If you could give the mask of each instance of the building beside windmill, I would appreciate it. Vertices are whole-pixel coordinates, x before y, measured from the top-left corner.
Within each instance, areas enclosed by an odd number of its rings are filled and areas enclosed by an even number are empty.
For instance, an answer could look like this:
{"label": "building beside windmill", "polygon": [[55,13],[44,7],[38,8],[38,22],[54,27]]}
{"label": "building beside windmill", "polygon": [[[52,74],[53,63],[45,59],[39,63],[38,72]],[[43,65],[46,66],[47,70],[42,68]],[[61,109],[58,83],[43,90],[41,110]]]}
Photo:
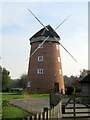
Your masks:
{"label": "building beside windmill", "polygon": [[82,97],[82,102],[86,103],[90,103],[90,73],[88,73],[83,79],[79,81],[81,85],[81,95],[85,97]]}
{"label": "building beside windmill", "polygon": [[[63,93],[65,92],[64,83],[63,75],[62,70],[62,66],[60,52],[60,45],[59,40],[60,42],[60,37],[54,30],[50,25],[46,26],[47,27],[49,31],[48,31],[44,28],[43,28],[35,34],[30,38],[30,42],[31,46],[30,55],[31,56],[29,60],[28,75],[27,86],[26,91],[27,89],[28,93],[47,93],[52,89],[53,89],[55,85],[57,85],[60,93],[61,92]],[[45,43],[40,46],[40,44],[49,36]],[[38,46],[39,48],[32,56],[32,54],[37,48]],[[55,38],[56,36],[57,40]],[[52,32],[52,36],[51,34]]]}

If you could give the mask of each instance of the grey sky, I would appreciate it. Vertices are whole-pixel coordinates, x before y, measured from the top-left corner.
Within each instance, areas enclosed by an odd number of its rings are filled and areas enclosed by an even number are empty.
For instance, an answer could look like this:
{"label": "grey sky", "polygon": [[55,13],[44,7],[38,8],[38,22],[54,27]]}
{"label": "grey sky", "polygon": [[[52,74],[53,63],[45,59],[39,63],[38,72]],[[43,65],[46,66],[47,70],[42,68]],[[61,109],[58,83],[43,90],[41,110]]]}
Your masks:
{"label": "grey sky", "polygon": [[[2,57],[2,65],[7,68],[11,72],[11,76],[12,78],[16,78],[20,76],[21,74],[26,73],[27,73],[28,69],[28,62],[30,62],[25,60],[30,57],[29,56],[30,48],[29,38],[39,30],[42,28],[42,27],[29,12],[28,8],[32,10],[40,19],[43,23],[43,24],[47,25],[49,24],[54,28],[59,24],[70,14],[71,14],[71,16],[56,32],[60,35],[61,39],[61,43],[71,52],[76,59],[77,59],[78,63],[75,63],[71,57],[61,48],[61,53],[63,70],[63,74],[70,75],[78,75],[80,70],[81,69],[86,68],[87,70],[88,66],[88,3],[86,2],[81,3],[77,2],[76,3],[68,2],[44,2],[46,3],[36,2],[32,3],[28,2],[22,3],[24,2],[13,2],[15,3],[10,2],[6,3],[7,2],[0,4],[1,10],[0,18],[1,18],[2,22],[0,22],[0,33],[1,37],[0,46],[1,44],[0,54]],[[1,65],[1,60],[0,63]]]}
{"label": "grey sky", "polygon": [[88,67],[90,70],[90,21],[89,23],[90,19],[90,1],[88,4]]}

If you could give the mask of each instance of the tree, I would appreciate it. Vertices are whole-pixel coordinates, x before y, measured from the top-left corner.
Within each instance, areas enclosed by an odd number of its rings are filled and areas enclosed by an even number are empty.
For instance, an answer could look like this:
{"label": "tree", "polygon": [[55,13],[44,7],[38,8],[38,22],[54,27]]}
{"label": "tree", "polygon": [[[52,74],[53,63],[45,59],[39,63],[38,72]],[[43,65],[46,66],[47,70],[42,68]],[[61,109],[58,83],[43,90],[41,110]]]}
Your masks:
{"label": "tree", "polygon": [[64,79],[65,85],[66,87],[70,85],[70,78],[66,75],[65,74]]}
{"label": "tree", "polygon": [[82,69],[84,70],[80,70],[80,78],[82,78],[89,74],[90,74],[90,70]]}
{"label": "tree", "polygon": [[75,88],[79,88],[80,86],[80,82],[79,84],[80,78],[77,78],[72,81],[72,84]]}
{"label": "tree", "polygon": [[0,65],[0,93],[2,90],[2,67]]}
{"label": "tree", "polygon": [[20,87],[25,89],[26,87],[27,79],[27,75],[26,74],[22,74],[19,80],[19,85]]}
{"label": "tree", "polygon": [[4,68],[3,67],[1,71],[2,77],[2,88],[7,88],[11,85],[11,81],[10,72]]}
{"label": "tree", "polygon": [[72,95],[74,91],[74,88],[72,86],[68,86],[67,89],[67,95]]}
{"label": "tree", "polygon": [[72,81],[78,77],[76,76],[71,75],[69,78],[66,74],[64,77],[65,85],[66,87],[71,86],[72,86]]}

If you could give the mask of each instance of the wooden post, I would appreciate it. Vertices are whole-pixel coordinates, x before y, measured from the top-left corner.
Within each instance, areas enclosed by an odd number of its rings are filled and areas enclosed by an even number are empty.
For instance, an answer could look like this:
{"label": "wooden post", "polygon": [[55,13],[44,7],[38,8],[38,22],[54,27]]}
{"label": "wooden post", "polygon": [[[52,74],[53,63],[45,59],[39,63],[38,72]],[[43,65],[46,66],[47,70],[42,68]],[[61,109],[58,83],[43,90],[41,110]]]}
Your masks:
{"label": "wooden post", "polygon": [[54,108],[52,108],[51,111],[51,119],[55,118],[54,117]]}
{"label": "wooden post", "polygon": [[62,118],[62,99],[61,102],[59,104],[59,118]]}
{"label": "wooden post", "polygon": [[55,118],[55,106],[53,109],[53,118]]}
{"label": "wooden post", "polygon": [[51,110],[48,110],[48,119],[51,120]]}
{"label": "wooden post", "polygon": [[59,109],[60,105],[58,104],[55,108],[55,119],[59,120],[57,119],[61,118],[59,117],[60,111]]}
{"label": "wooden post", "polygon": [[22,119],[25,120],[25,118]]}
{"label": "wooden post", "polygon": [[60,116],[58,115],[60,115],[60,111],[59,106],[60,108],[60,102],[57,107],[57,117],[59,120]]}
{"label": "wooden post", "polygon": [[40,116],[40,120],[44,120],[44,113],[41,113]]}
{"label": "wooden post", "polygon": [[44,116],[45,120],[47,120],[47,112],[44,112]]}
{"label": "wooden post", "polygon": [[57,116],[57,106],[55,106],[54,109],[54,117],[56,120]]}
{"label": "wooden post", "polygon": [[39,120],[39,114],[37,114],[36,117],[37,120]]}
{"label": "wooden post", "polygon": [[30,120],[30,117],[27,117],[27,120]]}
{"label": "wooden post", "polygon": [[45,120],[48,120],[48,108],[44,108],[44,116]]}
{"label": "wooden post", "polygon": [[32,116],[32,120],[34,120],[35,116]]}

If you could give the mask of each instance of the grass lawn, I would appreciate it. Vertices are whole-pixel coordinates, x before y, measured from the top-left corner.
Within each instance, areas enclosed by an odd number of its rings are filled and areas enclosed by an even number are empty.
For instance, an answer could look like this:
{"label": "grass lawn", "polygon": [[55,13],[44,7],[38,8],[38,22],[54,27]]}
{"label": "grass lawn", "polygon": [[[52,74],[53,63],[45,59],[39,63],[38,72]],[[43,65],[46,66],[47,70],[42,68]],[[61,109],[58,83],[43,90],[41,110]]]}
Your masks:
{"label": "grass lawn", "polygon": [[50,95],[46,94],[27,94],[23,95],[19,93],[0,93],[0,96],[2,96],[2,118],[21,118],[31,116],[32,114],[27,112],[22,109],[10,104],[10,103],[7,102],[7,100],[15,99],[24,98],[39,97],[47,97]]}
{"label": "grass lawn", "polygon": [[48,97],[50,95],[48,94],[27,94],[13,93],[0,93],[2,96],[2,100],[9,100],[14,99],[25,98],[38,97]]}
{"label": "grass lawn", "polygon": [[3,101],[2,110],[2,118],[21,118],[29,116],[29,118],[32,114],[25,111],[19,108],[12,105],[5,101]]}

